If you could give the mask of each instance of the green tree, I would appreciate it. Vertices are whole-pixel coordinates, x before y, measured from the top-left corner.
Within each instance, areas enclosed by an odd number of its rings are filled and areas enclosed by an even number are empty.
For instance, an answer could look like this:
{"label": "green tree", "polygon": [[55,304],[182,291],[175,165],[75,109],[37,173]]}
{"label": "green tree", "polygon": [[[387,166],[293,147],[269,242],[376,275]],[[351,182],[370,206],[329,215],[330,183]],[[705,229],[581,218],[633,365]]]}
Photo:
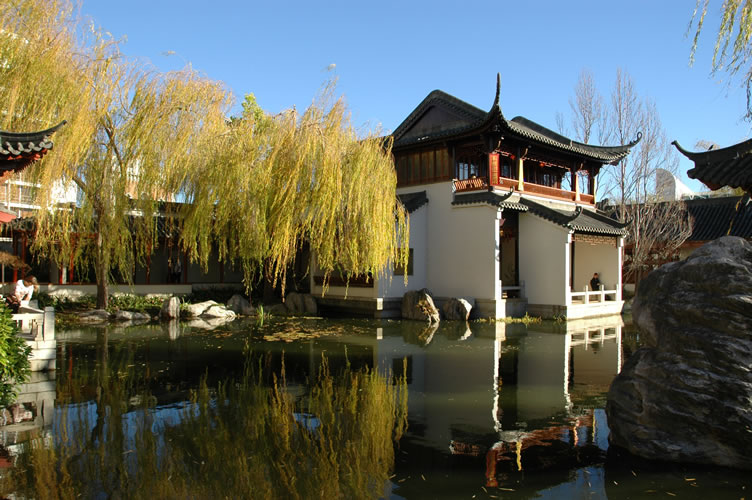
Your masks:
{"label": "green tree", "polygon": [[[164,74],[133,63],[121,55],[118,43],[96,28],[84,29],[68,0],[19,0],[0,4],[0,41],[4,60],[0,68],[0,100],[6,107],[0,127],[15,130],[39,129],[41,124],[69,121],[55,137],[56,148],[30,171],[41,184],[36,203],[50,209],[38,211],[34,249],[66,266],[71,258],[79,268],[94,267],[97,281],[97,307],[106,307],[112,271],[130,280],[134,264],[145,260],[156,246],[156,216],[162,201],[175,201],[179,195],[188,202],[182,213],[172,214],[183,226],[181,243],[192,259],[206,266],[215,248],[221,261],[240,260],[248,286],[262,268],[273,281],[283,278],[299,244],[306,241],[316,253],[320,267],[328,274],[337,266],[352,274],[375,273],[396,259],[408,259],[398,242],[398,233],[407,234],[406,215],[395,199],[396,180],[389,145],[374,135],[356,133],[342,99],[333,99],[331,85],[302,115],[291,109],[273,117],[264,114],[251,94],[243,104],[243,117],[232,121],[226,118],[233,96],[220,82],[209,80],[191,69]],[[54,207],[61,183],[75,183],[81,195],[76,207]]]}
{"label": "green tree", "polygon": [[17,335],[17,328],[11,317],[11,312],[4,304],[0,302],[0,408],[12,403],[17,395],[18,385],[28,380],[30,372],[30,364],[29,359],[31,352],[31,348],[22,338]]}

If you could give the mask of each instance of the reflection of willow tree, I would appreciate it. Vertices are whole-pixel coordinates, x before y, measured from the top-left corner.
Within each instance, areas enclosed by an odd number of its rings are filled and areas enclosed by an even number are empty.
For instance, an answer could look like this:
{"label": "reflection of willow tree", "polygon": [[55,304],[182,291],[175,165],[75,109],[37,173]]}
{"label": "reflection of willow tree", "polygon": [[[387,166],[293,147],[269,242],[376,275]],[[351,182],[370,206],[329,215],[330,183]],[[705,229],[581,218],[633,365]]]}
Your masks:
{"label": "reflection of willow tree", "polygon": [[405,430],[407,419],[407,391],[404,379],[393,385],[392,377],[385,377],[374,371],[347,368],[337,375],[331,374],[324,359],[319,375],[303,397],[294,398],[284,382],[284,373],[269,386],[265,385],[261,371],[249,367],[240,380],[228,381],[211,390],[205,380],[192,394],[191,403],[171,414],[173,421],[161,420],[160,425],[154,425],[155,415],[146,407],[127,416],[124,412],[132,381],[111,374],[106,385],[112,394],[102,397],[110,402],[100,436],[92,436],[84,410],[78,420],[63,421],[59,427],[62,433],[53,446],[45,446],[42,439],[31,442],[13,470],[4,480],[0,493],[42,498],[95,497],[99,496],[133,498],[198,498],[246,496],[256,498],[305,498],[313,492],[322,497],[371,498],[380,496],[394,464],[394,443]]}

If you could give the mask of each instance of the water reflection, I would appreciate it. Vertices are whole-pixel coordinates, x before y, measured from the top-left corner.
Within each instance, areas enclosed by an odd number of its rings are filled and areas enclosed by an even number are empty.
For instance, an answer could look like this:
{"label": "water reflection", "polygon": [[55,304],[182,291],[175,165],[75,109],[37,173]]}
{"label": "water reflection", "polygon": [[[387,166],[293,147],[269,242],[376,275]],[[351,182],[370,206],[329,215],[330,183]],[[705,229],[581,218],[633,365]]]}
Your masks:
{"label": "water reflection", "polygon": [[[206,463],[216,456],[261,456],[265,462],[286,456],[285,482],[298,484],[285,495],[302,495],[306,488],[317,488],[334,496],[424,498],[513,495],[520,498],[577,496],[616,497],[675,490],[684,478],[697,476],[694,490],[717,488],[719,480],[738,489],[748,480],[728,471],[713,474],[695,471],[683,476],[674,468],[662,468],[662,476],[647,472],[656,466],[635,463],[608,450],[608,429],[604,410],[607,388],[628,354],[638,346],[638,337],[617,318],[534,325],[446,322],[430,329],[419,322],[294,320],[270,321],[261,326],[237,321],[205,329],[203,325],[177,323],[126,328],[112,327],[63,332],[59,343],[56,422],[52,433],[58,433],[65,418],[82,421],[90,443],[107,442],[119,453],[129,452],[139,440],[152,445],[133,454],[128,473],[163,478],[177,470],[168,460]],[[247,362],[252,351],[253,380],[268,392],[283,375],[290,405],[283,408],[285,419],[258,408],[260,396],[248,399]],[[317,436],[341,414],[347,418],[335,421],[344,434],[328,442],[327,452],[289,446],[283,432],[270,420]],[[251,481],[247,462],[238,462],[227,471],[194,464],[183,470],[210,482],[207,470],[221,479],[228,497],[244,486],[236,478]],[[330,374],[351,374],[326,386],[330,392],[314,392],[324,357]],[[342,482],[339,474],[346,469],[356,478],[346,494],[314,481]],[[407,428],[393,449],[390,435],[402,433],[403,409],[407,412]],[[264,416],[266,441],[260,441],[260,424],[246,415]],[[128,423],[121,437],[110,435],[117,420]],[[379,378],[377,385],[367,381],[355,373]],[[410,394],[391,409],[386,402]],[[386,433],[384,425],[370,422],[388,422],[394,432]],[[403,383],[407,391],[389,393]],[[253,401],[247,409],[235,401]]]}

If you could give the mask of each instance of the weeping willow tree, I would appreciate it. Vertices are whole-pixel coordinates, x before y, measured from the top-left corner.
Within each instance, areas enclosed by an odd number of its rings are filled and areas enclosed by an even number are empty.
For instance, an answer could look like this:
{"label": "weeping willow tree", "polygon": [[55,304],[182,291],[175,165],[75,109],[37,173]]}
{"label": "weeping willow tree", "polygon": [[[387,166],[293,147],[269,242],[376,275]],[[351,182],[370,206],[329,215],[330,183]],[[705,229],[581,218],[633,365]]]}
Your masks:
{"label": "weeping willow tree", "polygon": [[[273,282],[282,281],[300,245],[309,243],[327,277],[336,267],[348,275],[376,273],[394,260],[407,261],[406,245],[399,245],[399,234],[407,234],[406,216],[395,195],[396,180],[388,143],[370,134],[359,134],[351,124],[343,100],[333,98],[331,86],[302,114],[292,110],[270,117],[248,102],[240,119],[226,120],[232,96],[221,83],[204,78],[191,69],[165,74],[146,69],[122,56],[118,43],[91,26],[86,30],[76,17],[72,4],[65,0],[17,0],[0,4],[0,37],[2,53],[0,96],[3,106],[0,127],[14,131],[37,130],[64,119],[68,122],[55,137],[55,150],[29,172],[41,186],[36,204],[47,209],[38,211],[33,249],[61,265],[95,269],[98,307],[107,307],[109,284],[114,272],[129,282],[136,263],[143,264],[157,244],[157,215],[162,201],[186,200],[189,204],[175,220],[184,221],[182,244],[192,259],[207,267],[215,248],[221,261],[241,262],[248,287],[261,270]],[[61,188],[73,184],[79,192],[77,202],[65,207],[57,205]]]}
{"label": "weeping willow tree", "polygon": [[229,124],[228,131],[218,143],[213,160],[186,171],[182,184],[188,203],[185,208],[182,241],[192,258],[207,266],[212,244],[217,244],[218,259],[240,261],[248,284],[261,270],[267,280],[284,285],[287,270],[301,245],[307,242],[326,280],[335,269],[347,276],[377,274],[388,262],[407,262],[407,247],[408,221],[404,209],[396,198],[396,177],[389,143],[374,135],[360,136],[352,124],[343,99],[333,98],[333,85],[329,85],[303,113],[291,109],[272,117],[260,112],[252,96],[245,101],[243,115]]}
{"label": "weeping willow tree", "polygon": [[[741,73],[747,94],[747,106],[746,119],[752,120],[752,63],[752,8],[752,0],[724,0],[720,4],[720,22],[716,36],[711,67],[712,74],[725,71],[731,78]],[[695,29],[690,59],[693,64],[700,35],[703,30],[711,0],[697,0],[689,26],[689,30]]]}
{"label": "weeping willow tree", "polygon": [[[31,178],[41,184],[36,201],[39,206],[49,208],[38,211],[33,249],[66,266],[71,261],[80,268],[94,267],[97,283],[97,306],[107,307],[109,275],[115,270],[127,278],[131,276],[135,262],[142,260],[152,251],[156,237],[154,212],[159,201],[169,198],[174,191],[175,172],[205,160],[208,139],[222,132],[231,97],[221,84],[201,77],[192,70],[163,74],[138,67],[121,56],[117,43],[93,28],[85,34],[70,2],[20,0],[3,3],[0,11],[2,50],[2,128],[13,130],[35,130],[64,119],[68,122],[56,137],[55,150],[30,171]],[[65,209],[55,206],[61,188],[73,182],[80,193],[78,203]]]}

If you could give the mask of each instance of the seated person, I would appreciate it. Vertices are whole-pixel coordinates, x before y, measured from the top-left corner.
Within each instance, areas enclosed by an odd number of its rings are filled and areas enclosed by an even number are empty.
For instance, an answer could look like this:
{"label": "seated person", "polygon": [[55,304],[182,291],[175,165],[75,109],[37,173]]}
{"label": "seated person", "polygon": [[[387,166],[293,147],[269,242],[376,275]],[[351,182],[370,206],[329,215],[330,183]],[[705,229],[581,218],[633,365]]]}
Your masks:
{"label": "seated person", "polygon": [[13,292],[6,297],[6,302],[9,308],[15,313],[17,312],[22,303],[28,304],[28,301],[31,300],[33,294],[38,288],[38,283],[36,278],[31,275],[17,281],[14,285]]}
{"label": "seated person", "polygon": [[600,289],[601,283],[599,277],[599,273],[595,272],[597,273],[594,273],[593,277],[590,281],[590,289],[593,291],[599,291]]}

